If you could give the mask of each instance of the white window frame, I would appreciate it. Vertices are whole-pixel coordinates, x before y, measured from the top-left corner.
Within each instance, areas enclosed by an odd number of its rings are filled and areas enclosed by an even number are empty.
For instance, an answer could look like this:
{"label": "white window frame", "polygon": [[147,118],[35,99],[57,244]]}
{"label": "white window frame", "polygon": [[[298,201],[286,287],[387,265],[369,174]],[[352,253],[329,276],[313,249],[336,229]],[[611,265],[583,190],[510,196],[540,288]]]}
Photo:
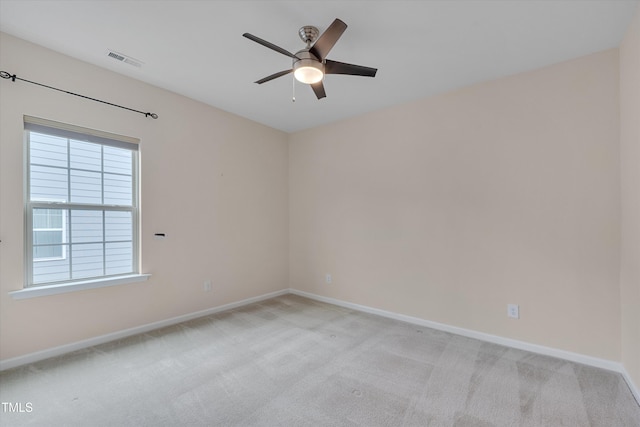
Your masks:
{"label": "white window frame", "polygon": [[[139,140],[128,137],[28,116],[24,116],[25,134],[24,149],[25,169],[24,189],[25,235],[25,282],[22,290],[9,292],[14,299],[30,298],[36,296],[48,295],[147,280],[150,275],[140,273],[140,235],[139,198],[139,159],[138,146]],[[132,218],[132,272],[125,274],[105,275],[87,278],[65,280],[57,282],[33,283],[33,273],[34,263],[39,261],[33,257],[33,210],[40,208],[66,210],[65,216],[73,210],[121,211],[131,212]],[[132,153],[132,206],[117,205],[70,203],[66,201],[52,201],[30,200],[30,182],[31,166],[29,143],[29,135],[30,131],[81,141],[89,142],[107,146],[129,149]],[[63,245],[63,254],[70,255],[67,247]],[[74,243],[68,241],[67,246]]]}

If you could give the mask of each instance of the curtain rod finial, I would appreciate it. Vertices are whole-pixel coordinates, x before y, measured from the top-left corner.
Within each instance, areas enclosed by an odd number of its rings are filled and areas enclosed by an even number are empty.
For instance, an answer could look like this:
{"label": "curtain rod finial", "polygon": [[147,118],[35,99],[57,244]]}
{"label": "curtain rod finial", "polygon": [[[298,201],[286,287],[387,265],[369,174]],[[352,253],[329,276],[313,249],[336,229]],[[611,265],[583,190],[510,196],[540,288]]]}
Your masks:
{"label": "curtain rod finial", "polygon": [[17,77],[15,74],[11,75],[11,74],[5,71],[0,71],[0,77],[6,79],[7,79],[11,78],[14,83]]}

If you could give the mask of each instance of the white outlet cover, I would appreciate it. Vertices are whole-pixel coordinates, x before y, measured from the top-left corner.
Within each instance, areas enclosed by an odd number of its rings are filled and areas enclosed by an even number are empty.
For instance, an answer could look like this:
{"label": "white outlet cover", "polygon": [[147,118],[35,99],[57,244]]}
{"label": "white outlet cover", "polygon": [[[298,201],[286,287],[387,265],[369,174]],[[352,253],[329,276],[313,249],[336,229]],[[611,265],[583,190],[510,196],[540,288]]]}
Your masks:
{"label": "white outlet cover", "polygon": [[516,304],[508,304],[507,311],[507,313],[508,317],[512,318],[519,319],[519,306]]}
{"label": "white outlet cover", "polygon": [[331,284],[332,282],[332,275],[330,274],[326,274],[325,280],[327,284]]}

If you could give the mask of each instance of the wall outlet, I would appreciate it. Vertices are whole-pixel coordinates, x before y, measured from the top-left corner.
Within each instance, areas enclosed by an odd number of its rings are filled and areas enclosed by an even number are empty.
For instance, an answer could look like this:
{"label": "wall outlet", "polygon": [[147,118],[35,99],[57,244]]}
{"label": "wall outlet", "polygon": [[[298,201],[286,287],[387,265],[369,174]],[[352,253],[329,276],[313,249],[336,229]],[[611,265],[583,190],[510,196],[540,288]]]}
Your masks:
{"label": "wall outlet", "polygon": [[203,286],[203,290],[206,292],[208,292],[212,290],[212,284],[211,280],[208,280],[204,282]]}
{"label": "wall outlet", "polygon": [[331,284],[332,282],[332,275],[328,273],[327,273],[325,277],[325,280],[326,284]]}
{"label": "wall outlet", "polygon": [[515,304],[508,304],[507,307],[507,313],[508,317],[512,318],[519,319],[519,305]]}

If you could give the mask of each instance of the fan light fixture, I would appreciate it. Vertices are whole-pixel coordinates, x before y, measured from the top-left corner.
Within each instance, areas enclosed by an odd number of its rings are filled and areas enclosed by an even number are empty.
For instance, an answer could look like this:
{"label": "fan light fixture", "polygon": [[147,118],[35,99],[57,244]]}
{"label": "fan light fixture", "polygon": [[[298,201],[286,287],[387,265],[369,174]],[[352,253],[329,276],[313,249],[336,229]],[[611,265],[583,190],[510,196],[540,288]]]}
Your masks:
{"label": "fan light fixture", "polygon": [[309,84],[314,84],[322,81],[324,74],[324,68],[322,63],[316,59],[311,57],[311,55],[307,52],[298,52],[298,56],[304,56],[299,60],[294,60],[293,68],[295,78],[302,83]]}
{"label": "fan light fixture", "polygon": [[310,85],[311,84],[317,83],[324,78],[324,64],[314,55],[307,49],[302,49],[296,53],[293,63],[293,74],[297,81]]}

